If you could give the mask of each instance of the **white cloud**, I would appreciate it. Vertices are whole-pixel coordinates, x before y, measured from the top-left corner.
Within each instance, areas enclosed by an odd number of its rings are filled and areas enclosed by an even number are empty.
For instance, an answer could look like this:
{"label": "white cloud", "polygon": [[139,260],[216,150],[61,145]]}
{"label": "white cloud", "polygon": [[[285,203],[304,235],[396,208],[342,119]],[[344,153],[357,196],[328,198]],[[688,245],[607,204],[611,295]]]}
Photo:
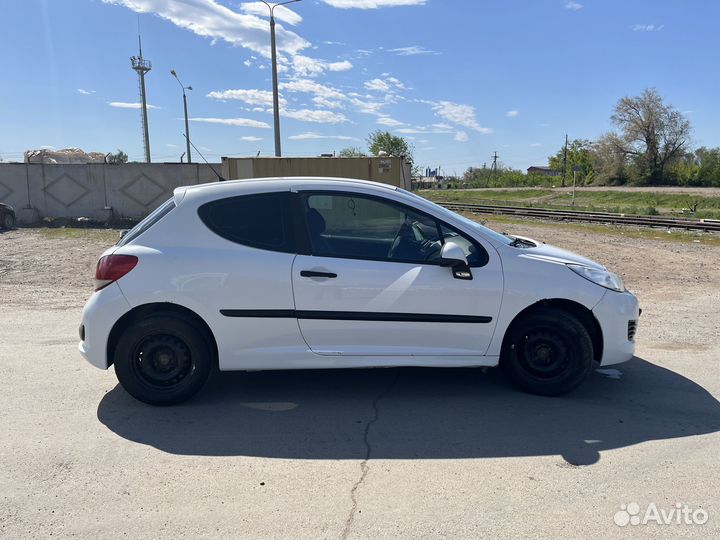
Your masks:
{"label": "white cloud", "polygon": [[166,143],[165,147],[166,146],[167,147],[174,148],[178,146],[175,144],[170,143]]}
{"label": "white cloud", "polygon": [[[254,89],[230,89],[222,91],[213,91],[207,94],[206,97],[221,100],[238,100],[251,105],[255,105],[272,106],[273,100],[273,94],[271,91]],[[279,99],[281,104],[284,105],[285,101],[281,96]]]}
{"label": "white cloud", "polygon": [[286,110],[281,109],[281,115],[285,117],[301,121],[317,123],[335,124],[348,122],[348,119],[342,113],[325,110],[310,110],[306,109],[298,110]]}
{"label": "white cloud", "polygon": [[343,61],[327,63],[327,69],[334,72],[345,71],[349,70],[353,68],[353,64],[346,60]]}
{"label": "white cloud", "polygon": [[390,85],[386,82],[378,78],[376,78],[371,80],[364,83],[365,88],[372,91],[384,92],[388,92],[390,89]]}
{"label": "white cloud", "polygon": [[248,59],[246,59],[243,63],[246,67],[250,67],[252,66],[252,62]]}
{"label": "white cloud", "polygon": [[320,75],[326,71],[346,71],[353,68],[353,64],[349,61],[329,62],[321,59],[317,59],[298,54],[292,58],[292,69],[299,75],[305,77],[312,77]]}
{"label": "white cloud", "polygon": [[209,118],[190,118],[189,121],[219,124],[242,127],[250,127],[255,128],[270,129],[270,125],[264,122],[251,119],[241,118]]}
{"label": "white cloud", "polygon": [[359,140],[358,138],[349,136],[341,135],[324,135],[313,132],[307,132],[287,137],[292,140],[310,140],[323,139],[346,140]]}
{"label": "white cloud", "polygon": [[341,100],[345,99],[346,96],[339,90],[330,86],[322,84],[310,79],[292,79],[291,81],[285,82],[279,84],[279,88],[284,91],[291,92],[308,93],[328,99]]}
{"label": "white cloud", "polygon": [[565,10],[566,9],[574,11],[577,11],[583,8],[585,6],[573,0],[566,0],[564,3]]}
{"label": "white cloud", "polygon": [[646,24],[635,24],[632,28],[633,31],[640,32],[646,32],[661,31],[664,27],[664,25]]}
{"label": "white cloud", "polygon": [[469,138],[467,133],[463,131],[458,131],[455,135],[454,140],[460,142],[466,142],[470,139]]}
{"label": "white cloud", "polygon": [[377,124],[386,126],[391,127],[395,127],[404,125],[404,123],[394,119],[388,116],[384,116],[377,119]]}
{"label": "white cloud", "polygon": [[243,136],[239,138],[241,139],[241,140],[249,142],[253,142],[262,141],[263,139],[262,137],[252,136]]}
{"label": "white cloud", "polygon": [[477,121],[474,107],[470,105],[462,104],[446,101],[441,101],[432,104],[433,109],[439,117],[450,122],[466,128],[474,130],[482,134],[487,134],[492,133],[492,129],[481,126]]}
{"label": "white cloud", "polygon": [[441,53],[425,48],[421,46],[409,46],[397,48],[387,50],[400,56],[430,55],[437,55]]}
{"label": "white cloud", "polygon": [[316,96],[312,98],[313,103],[317,106],[329,109],[339,109],[343,108],[343,104],[340,101],[328,99],[322,96]]}
{"label": "white cloud", "polygon": [[78,87],[77,92],[83,95],[90,95],[95,93],[95,90],[86,90]]}
{"label": "white cloud", "polygon": [[[277,6],[274,10],[274,15],[276,19],[294,26],[302,22],[302,17],[298,14],[284,6]],[[240,9],[245,13],[255,15],[262,17],[269,18],[269,9],[267,5],[262,2],[258,1],[256,2],[248,2],[240,4]]]}
{"label": "white cloud", "polygon": [[[120,102],[114,101],[112,102],[108,102],[108,105],[115,108],[136,109],[140,109],[142,105],[140,102]],[[150,104],[146,104],[148,109],[158,109],[159,107]]]}
{"label": "white cloud", "polygon": [[[103,0],[104,3],[124,6],[138,13],[153,13],[177,26],[191,31],[198,35],[214,39],[220,39],[234,45],[246,48],[261,54],[266,57],[270,57],[269,28],[267,21],[252,14],[238,13],[213,0]],[[310,46],[309,42],[293,32],[285,29],[277,24],[276,31],[278,51],[293,55]]]}
{"label": "white cloud", "polygon": [[530,144],[530,147],[541,147],[542,145],[542,144],[538,142],[535,142]]}
{"label": "white cloud", "polygon": [[506,116],[512,118],[517,117],[519,113],[519,111],[517,110],[510,110],[506,112]]}
{"label": "white cloud", "polygon": [[425,5],[426,0],[322,0],[327,4],[333,7],[341,9],[375,9],[387,7],[406,6],[418,6]]}
{"label": "white cloud", "polygon": [[376,78],[365,82],[364,86],[367,90],[388,93],[392,93],[398,90],[406,90],[405,86],[401,81],[394,77],[389,76],[389,74],[383,74],[384,79]]}

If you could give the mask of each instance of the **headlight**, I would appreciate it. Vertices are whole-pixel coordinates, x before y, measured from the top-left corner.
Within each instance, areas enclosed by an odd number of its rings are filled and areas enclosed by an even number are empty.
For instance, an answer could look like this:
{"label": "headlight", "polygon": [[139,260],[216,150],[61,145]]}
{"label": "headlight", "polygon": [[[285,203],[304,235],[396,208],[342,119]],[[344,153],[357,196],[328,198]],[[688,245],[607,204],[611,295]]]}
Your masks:
{"label": "headlight", "polygon": [[614,273],[606,270],[601,270],[581,265],[571,264],[566,265],[566,266],[582,277],[592,282],[605,288],[619,292],[625,292],[625,287],[621,277]]}

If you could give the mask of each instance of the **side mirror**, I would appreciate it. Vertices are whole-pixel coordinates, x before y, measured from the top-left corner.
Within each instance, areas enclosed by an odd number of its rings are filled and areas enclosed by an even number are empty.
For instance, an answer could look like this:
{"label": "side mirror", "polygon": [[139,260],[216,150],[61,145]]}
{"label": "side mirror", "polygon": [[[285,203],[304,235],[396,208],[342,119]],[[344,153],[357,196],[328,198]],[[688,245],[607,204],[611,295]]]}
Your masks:
{"label": "side mirror", "polygon": [[468,266],[467,258],[463,250],[456,244],[452,242],[446,242],[443,246],[441,252],[441,265],[451,267],[462,266]]}
{"label": "side mirror", "polygon": [[452,268],[453,277],[457,279],[472,280],[472,274],[469,267],[466,255],[461,247],[452,242],[446,242],[443,246],[441,253],[441,265]]}
{"label": "side mirror", "polygon": [[124,238],[129,231],[129,229],[123,229],[125,230],[121,230],[119,235],[120,239]]}

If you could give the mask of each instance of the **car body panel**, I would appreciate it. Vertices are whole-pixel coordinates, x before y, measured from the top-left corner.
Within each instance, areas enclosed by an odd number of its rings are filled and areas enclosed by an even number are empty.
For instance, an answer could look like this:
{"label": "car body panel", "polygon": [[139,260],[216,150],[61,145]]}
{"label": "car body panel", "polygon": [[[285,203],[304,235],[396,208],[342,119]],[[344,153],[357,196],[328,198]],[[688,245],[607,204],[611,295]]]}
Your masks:
{"label": "car body panel", "polygon": [[[492,337],[501,303],[503,287],[501,266],[495,252],[486,266],[471,269],[473,280],[454,279],[451,268],[435,265],[335,258],[298,255],[293,266],[292,277],[297,311],[347,312],[354,314],[378,315],[377,320],[360,320],[342,317],[323,319],[298,319],[301,331],[310,348],[321,354],[366,355],[484,355]],[[299,274],[306,270],[335,273],[337,278],[304,277]],[[480,317],[488,317],[482,322],[443,322],[443,315],[458,317],[466,316],[468,321],[473,321]],[[427,323],[403,320],[404,314],[427,315]],[[396,314],[395,320],[380,314]]]}
{"label": "car body panel", "polygon": [[82,317],[82,324],[84,328],[84,338],[80,342],[78,348],[83,357],[92,365],[101,369],[107,369],[111,363],[107,349],[109,335],[113,327],[120,318],[131,309],[126,299],[123,295],[117,282],[113,282],[100,290],[93,293],[84,306]]}
{"label": "car body panel", "polygon": [[[220,370],[240,370],[410,366],[496,366],[506,329],[522,310],[548,299],[568,300],[592,311],[602,330],[604,366],[629,359],[634,351],[634,341],[627,340],[627,320],[636,320],[640,310],[633,294],[606,290],[566,268],[568,263],[604,268],[599,263],[540,242],[536,247],[514,247],[496,233],[484,234],[482,228],[447,210],[394,187],[367,182],[336,179],[280,178],[268,180],[244,180],[178,188],[173,194],[176,208],[131,242],[104,252],[138,256],[138,263],[134,270],[92,296],[82,315],[87,337],[80,350],[93,365],[106,368],[110,362],[104,357],[112,322],[132,309],[149,304],[176,304],[192,311],[208,325],[217,342]],[[490,255],[487,265],[471,269],[474,279],[467,281],[453,279],[451,270],[439,265],[358,260],[269,251],[237,244],[212,233],[199,219],[197,209],[206,202],[244,194],[321,189],[371,194],[414,207],[448,224],[479,242]],[[491,317],[491,322],[479,323],[353,320],[304,318],[297,313],[316,312],[402,313]],[[299,272],[310,269],[334,272],[339,278],[332,280],[300,277]]]}

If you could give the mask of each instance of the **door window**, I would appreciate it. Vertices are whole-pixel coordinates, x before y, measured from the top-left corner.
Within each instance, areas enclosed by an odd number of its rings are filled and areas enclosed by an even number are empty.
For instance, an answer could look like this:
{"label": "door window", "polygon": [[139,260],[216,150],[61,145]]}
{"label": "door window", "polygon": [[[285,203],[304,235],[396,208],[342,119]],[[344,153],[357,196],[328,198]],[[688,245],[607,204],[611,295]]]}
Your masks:
{"label": "door window", "polygon": [[378,198],[346,193],[316,193],[304,195],[303,204],[309,238],[313,254],[321,256],[432,264],[439,264],[442,246],[446,240],[453,240],[464,249],[472,266],[481,266],[487,262],[487,254],[479,245],[431,217],[400,204]]}

